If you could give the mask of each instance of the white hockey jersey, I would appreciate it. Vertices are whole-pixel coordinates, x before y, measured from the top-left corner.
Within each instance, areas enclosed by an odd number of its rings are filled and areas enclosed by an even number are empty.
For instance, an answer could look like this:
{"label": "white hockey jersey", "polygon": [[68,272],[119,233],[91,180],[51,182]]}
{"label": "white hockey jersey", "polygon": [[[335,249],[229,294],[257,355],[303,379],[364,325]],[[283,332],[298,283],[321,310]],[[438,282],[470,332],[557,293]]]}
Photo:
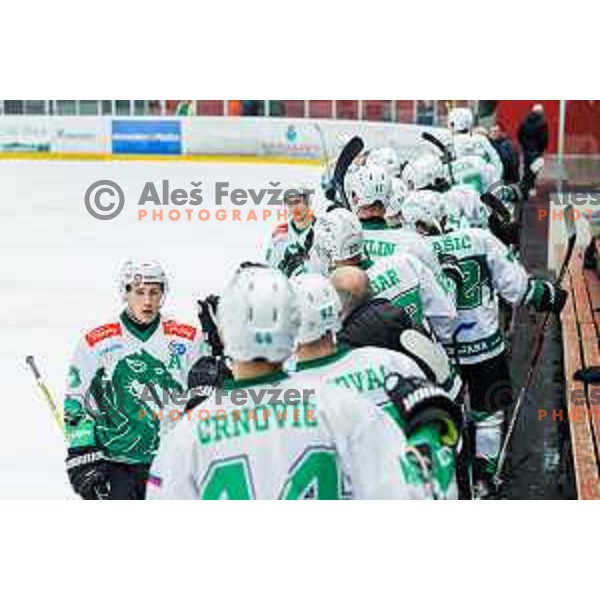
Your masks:
{"label": "white hockey jersey", "polygon": [[[482,158],[485,162],[493,167],[493,171],[484,177],[488,179],[492,179],[492,183],[502,181],[503,173],[503,164],[498,154],[487,137],[477,133],[460,133],[452,136],[452,144],[454,157],[458,160],[464,157],[476,156]],[[461,168],[460,163],[452,166],[456,168],[458,176]]]}
{"label": "white hockey jersey", "polygon": [[[277,224],[268,242],[265,258],[268,265],[274,268],[284,271],[288,275],[298,274],[295,272],[286,272],[289,265],[290,257],[300,254],[307,257],[312,246],[313,224],[312,224],[303,229],[299,229],[290,218],[288,222]],[[302,272],[302,264],[298,263],[298,272]]]}
{"label": "white hockey jersey", "polygon": [[427,493],[422,484],[407,483],[404,472],[406,441],[402,432],[383,411],[350,391],[323,384],[311,385],[283,372],[250,380],[233,382],[228,389],[217,392],[177,425],[161,447],[151,470],[147,491],[147,499],[339,499],[347,497],[358,499],[394,499],[425,498]]}
{"label": "white hockey jersey", "polygon": [[[398,425],[403,426],[400,416],[395,405],[390,401],[384,387],[386,377],[393,372],[405,377],[416,377],[437,383],[436,378],[431,376],[427,365],[424,370],[412,359],[398,352],[382,348],[366,347],[351,349],[341,347],[331,356],[297,363],[297,376],[315,385],[324,382],[331,383],[343,389],[350,389],[386,412]],[[437,484],[437,497],[456,500],[457,492],[455,478],[447,471]],[[444,387],[456,397],[460,389],[460,378],[449,376]],[[448,449],[444,448],[440,450],[441,461],[447,455]],[[448,389],[453,387],[453,383],[457,384],[453,390]]]}
{"label": "white hockey jersey", "polygon": [[448,344],[449,353],[457,352],[461,364],[476,364],[495,357],[504,351],[504,342],[499,326],[499,317],[498,294],[511,304],[517,304],[523,301],[528,287],[529,276],[523,267],[515,258],[510,250],[492,234],[484,229],[471,228],[436,236],[431,238],[435,248],[440,252],[451,254],[457,258],[466,282],[457,295],[457,307],[460,326],[470,326],[470,328],[459,331],[456,348]]}
{"label": "white hockey jersey", "polygon": [[445,342],[451,339],[456,325],[457,315],[451,291],[444,288],[431,271],[419,260],[410,254],[400,252],[391,257],[374,262],[370,261],[364,261],[362,266],[366,269],[375,296],[388,299],[397,306],[404,308],[413,318],[416,322],[430,328],[435,334],[439,341]]}
{"label": "white hockey jersey", "polygon": [[480,199],[480,194],[468,185],[461,184],[454,186],[446,192],[442,194],[447,229],[454,231],[470,227],[488,228],[488,222],[490,214],[487,208]]}
{"label": "white hockey jersey", "polygon": [[155,455],[161,434],[177,421],[177,416],[185,405],[185,395],[189,370],[200,356],[208,352],[200,329],[162,315],[148,328],[139,328],[124,312],[121,316],[87,332],[78,343],[69,369],[64,404],[66,434],[69,447],[98,446],[109,459],[120,462],[149,464]]}
{"label": "white hockey jersey", "polygon": [[364,244],[364,248],[368,258],[375,262],[383,258],[389,257],[401,252],[410,254],[416,257],[438,277],[442,275],[441,268],[435,252],[429,240],[410,230],[401,228],[390,228],[384,223],[362,222]]}

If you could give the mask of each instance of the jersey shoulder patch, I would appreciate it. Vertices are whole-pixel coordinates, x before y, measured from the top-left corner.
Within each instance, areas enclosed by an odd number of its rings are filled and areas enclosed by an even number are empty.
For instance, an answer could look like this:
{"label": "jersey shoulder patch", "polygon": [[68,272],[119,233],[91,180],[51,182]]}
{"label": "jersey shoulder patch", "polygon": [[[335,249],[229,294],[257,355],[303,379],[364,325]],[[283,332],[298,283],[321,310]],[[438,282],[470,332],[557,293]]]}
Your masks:
{"label": "jersey shoulder patch", "polygon": [[92,347],[106,339],[113,337],[122,336],[122,328],[120,323],[116,322],[102,325],[85,334],[85,339],[88,345]]}
{"label": "jersey shoulder patch", "polygon": [[193,327],[193,326],[178,322],[172,319],[163,321],[162,325],[164,334],[179,337],[192,341],[196,338],[197,328]]}
{"label": "jersey shoulder patch", "polygon": [[274,238],[286,235],[287,234],[289,230],[289,226],[287,222],[283,223],[281,223],[276,226],[272,234],[273,239]]}

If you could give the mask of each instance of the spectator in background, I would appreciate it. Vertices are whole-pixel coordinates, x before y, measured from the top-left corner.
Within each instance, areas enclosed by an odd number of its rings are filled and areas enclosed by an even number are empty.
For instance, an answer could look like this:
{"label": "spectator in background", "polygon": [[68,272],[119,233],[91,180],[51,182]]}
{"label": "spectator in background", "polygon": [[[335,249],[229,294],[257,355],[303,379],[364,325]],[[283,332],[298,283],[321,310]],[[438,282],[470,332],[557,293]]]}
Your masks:
{"label": "spectator in background", "polygon": [[536,176],[536,170],[531,168],[533,163],[542,157],[548,146],[548,126],[545,118],[543,105],[539,104],[535,104],[525,118],[521,124],[518,131],[518,139],[523,153],[524,169],[522,184],[525,195],[535,195],[534,189]]}
{"label": "spectator in background", "polygon": [[504,170],[504,181],[509,184],[518,183],[520,180],[520,157],[518,151],[502,125],[498,123],[490,127],[489,136],[492,145],[500,157]]}

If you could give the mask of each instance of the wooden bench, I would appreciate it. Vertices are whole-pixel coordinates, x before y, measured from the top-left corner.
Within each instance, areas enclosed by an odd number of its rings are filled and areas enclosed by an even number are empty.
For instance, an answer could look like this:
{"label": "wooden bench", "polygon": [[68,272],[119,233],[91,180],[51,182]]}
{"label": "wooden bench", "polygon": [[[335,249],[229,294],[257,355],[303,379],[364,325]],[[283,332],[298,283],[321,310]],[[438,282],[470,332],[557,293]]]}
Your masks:
{"label": "wooden bench", "polygon": [[[600,384],[588,384],[574,380],[574,375],[579,369],[594,366],[600,366],[600,354],[598,334],[600,330],[600,278],[596,271],[583,269],[583,251],[576,248],[567,274],[563,283],[564,288],[570,295],[561,315],[566,404],[568,416],[577,493],[578,499],[600,499]],[[558,249],[557,256],[561,256],[563,249]]]}

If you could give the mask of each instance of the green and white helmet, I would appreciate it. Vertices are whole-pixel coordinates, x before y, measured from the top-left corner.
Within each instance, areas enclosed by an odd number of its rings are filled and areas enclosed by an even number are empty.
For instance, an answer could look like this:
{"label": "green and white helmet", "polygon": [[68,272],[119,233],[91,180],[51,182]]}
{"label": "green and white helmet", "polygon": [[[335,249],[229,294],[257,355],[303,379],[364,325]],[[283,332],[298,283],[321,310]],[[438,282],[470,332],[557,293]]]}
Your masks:
{"label": "green and white helmet", "polygon": [[426,151],[417,155],[408,162],[404,167],[402,171],[401,178],[407,187],[409,191],[421,190],[437,184],[440,180],[444,180],[446,176],[443,163],[438,155],[430,151]]}
{"label": "green and white helmet", "polygon": [[319,340],[328,333],[336,334],[341,327],[341,316],[342,308],[340,299],[336,290],[328,278],[318,274],[301,274],[291,280],[297,297],[300,313],[300,326],[297,337],[297,344],[305,344]]}
{"label": "green and white helmet", "polygon": [[394,219],[401,216],[402,207],[408,193],[408,189],[405,183],[401,179],[395,178],[392,181],[391,192],[385,216],[386,220],[390,219]]}
{"label": "green and white helmet", "polygon": [[226,355],[237,361],[265,360],[274,363],[285,361],[293,353],[295,340],[300,322],[300,317],[295,295],[289,280],[278,270],[260,267],[250,267],[237,272],[222,295],[218,306],[217,319]]}
{"label": "green and white helmet", "polygon": [[394,148],[390,147],[380,147],[382,148],[377,148],[370,151],[367,157],[366,164],[367,166],[376,165],[383,167],[390,178],[396,177],[399,173],[400,169],[400,160],[398,154]]}
{"label": "green and white helmet", "polygon": [[126,301],[126,297],[128,289],[131,285],[135,285],[155,283],[162,285],[163,291],[163,301],[169,289],[167,275],[162,267],[157,261],[153,260],[139,261],[141,260],[128,260],[122,266],[119,274],[118,285],[118,292],[123,301]]}
{"label": "green and white helmet", "polygon": [[353,212],[381,201],[384,207],[387,206],[391,189],[391,183],[390,178],[385,168],[378,164],[367,164],[350,173],[346,177],[345,186],[345,190]]}
{"label": "green and white helmet", "polygon": [[402,214],[403,226],[412,229],[416,230],[419,226],[423,226],[428,229],[435,229],[439,232],[442,231],[441,221],[443,216],[443,205],[440,193],[428,190],[422,190],[409,193],[404,202],[402,208]]}
{"label": "green and white helmet", "polygon": [[447,124],[448,122],[448,128],[454,133],[467,133],[472,130],[474,123],[474,118],[472,110],[470,108],[462,107],[456,108],[449,110]]}
{"label": "green and white helmet", "polygon": [[336,208],[319,217],[315,222],[313,250],[317,260],[320,272],[326,275],[333,269],[338,262],[363,256],[363,232],[359,219],[350,211],[343,208]]}

